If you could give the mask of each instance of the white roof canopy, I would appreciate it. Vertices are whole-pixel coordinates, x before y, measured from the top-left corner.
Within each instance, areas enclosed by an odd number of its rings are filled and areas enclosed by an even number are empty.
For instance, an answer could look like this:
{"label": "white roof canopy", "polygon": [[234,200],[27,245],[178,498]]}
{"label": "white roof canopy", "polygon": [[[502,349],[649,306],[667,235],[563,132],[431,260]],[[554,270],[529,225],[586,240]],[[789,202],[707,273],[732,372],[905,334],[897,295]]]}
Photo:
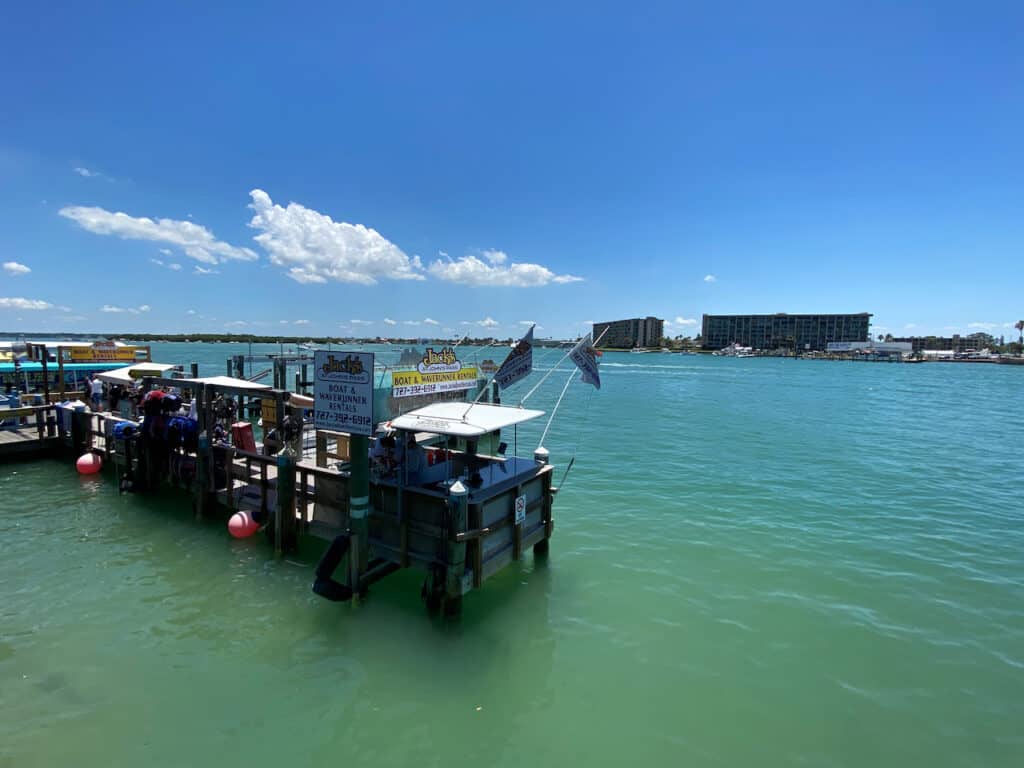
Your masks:
{"label": "white roof canopy", "polygon": [[130,384],[138,381],[145,376],[154,376],[159,377],[176,366],[172,364],[164,364],[145,362],[99,373],[96,376],[99,380],[110,384]]}
{"label": "white roof canopy", "polygon": [[470,404],[463,402],[438,402],[415,410],[393,419],[391,423],[392,428],[408,431],[433,433],[461,437],[478,437],[512,425],[545,415],[543,411],[487,404]]}
{"label": "white roof canopy", "polygon": [[208,377],[182,380],[182,384],[209,384],[224,387],[229,387],[239,389],[268,390],[272,387],[243,379],[225,376]]}

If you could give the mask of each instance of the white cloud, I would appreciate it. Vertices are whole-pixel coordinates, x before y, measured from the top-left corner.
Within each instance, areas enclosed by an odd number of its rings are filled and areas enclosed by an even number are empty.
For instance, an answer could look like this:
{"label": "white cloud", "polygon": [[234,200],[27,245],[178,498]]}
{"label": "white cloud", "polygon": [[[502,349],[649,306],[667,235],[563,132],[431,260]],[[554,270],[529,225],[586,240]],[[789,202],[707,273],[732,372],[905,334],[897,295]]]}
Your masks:
{"label": "white cloud", "polygon": [[407,320],[402,322],[404,325],[413,326],[417,326],[421,324],[421,321],[415,320]]}
{"label": "white cloud", "polygon": [[914,323],[907,323],[904,327],[905,330],[911,330],[917,327],[918,326]]}
{"label": "white cloud", "polygon": [[195,309],[188,309],[186,312],[187,315],[193,315],[197,314]]}
{"label": "white cloud", "polygon": [[226,322],[225,325],[227,327],[244,327],[248,325],[247,321],[237,320],[235,321]]}
{"label": "white cloud", "polygon": [[193,270],[193,274],[202,275],[219,274],[219,270],[214,269],[210,268],[206,268],[196,265]]}
{"label": "white cloud", "polygon": [[167,256],[171,256],[173,252],[170,249],[166,248],[161,248],[160,247],[159,252]]}
{"label": "white cloud", "polygon": [[149,261],[154,264],[158,266],[166,268],[172,271],[179,271],[182,269],[182,265],[178,263],[171,262],[171,263],[164,262],[163,260],[155,258],[150,258]]}
{"label": "white cloud", "polygon": [[529,320],[522,320],[517,322],[519,323],[517,324],[524,326],[528,326],[535,325],[535,321]]}
{"label": "white cloud", "polygon": [[428,317],[423,320],[423,323],[427,325],[439,326],[440,322]]}
{"label": "white cloud", "polygon": [[703,281],[707,283],[713,283],[717,281],[716,276],[712,274],[708,274],[704,276]]}
{"label": "white cloud", "polygon": [[697,320],[693,318],[686,318],[681,316],[677,316],[673,321],[667,321],[667,324],[682,326],[697,326]]}
{"label": "white cloud", "polygon": [[56,308],[50,302],[34,299],[28,299],[20,297],[0,297],[0,309],[39,310],[47,310]]}
{"label": "white cloud", "polygon": [[101,307],[99,311],[106,313],[121,313],[138,314],[151,311],[151,306],[143,304],[138,307],[121,307],[119,306],[106,304]]}
{"label": "white cloud", "polygon": [[488,263],[473,255],[467,255],[457,260],[439,259],[431,263],[428,270],[431,275],[445,281],[477,286],[534,287],[546,285],[550,283],[567,283],[580,281],[584,278],[572,275],[558,275],[542,265],[530,263],[512,263],[505,267],[508,257],[504,252],[491,250],[481,252]]}
{"label": "white cloud", "polygon": [[[349,321],[352,325],[361,326],[365,326],[372,325],[372,321],[359,319],[353,319]],[[384,321],[387,322],[387,320]]]}
{"label": "white cloud", "polygon": [[87,231],[101,235],[115,235],[123,239],[163,242],[179,247],[189,257],[206,264],[216,264],[229,260],[251,261],[258,258],[257,254],[249,248],[237,247],[216,239],[210,230],[189,221],[166,219],[150,219],[146,217],[133,217],[121,212],[111,212],[99,207],[69,206],[58,211],[60,215],[73,221]]}
{"label": "white cloud", "polygon": [[491,328],[496,327],[500,324],[495,320],[489,316],[484,319],[477,321],[477,324],[485,328]]}
{"label": "white cloud", "polygon": [[998,323],[980,322],[972,322],[967,325],[968,328],[973,329],[990,330],[998,327]]}
{"label": "white cloud", "polygon": [[27,266],[15,261],[9,261],[2,264],[3,270],[14,276],[30,273],[32,270]]}
{"label": "white cloud", "polygon": [[299,319],[294,321],[293,320],[293,324],[298,325],[307,325],[311,322],[307,319]]}
{"label": "white cloud", "polygon": [[301,283],[323,283],[329,280],[367,285],[377,284],[378,279],[402,279],[423,280],[422,266],[418,257],[411,258],[375,230],[362,225],[334,221],[331,217],[294,202],[285,207],[275,204],[264,190],[255,189],[250,192],[252,202],[249,207],[255,214],[248,225],[260,232],[254,239],[267,251],[273,264],[288,268],[287,276]]}
{"label": "white cloud", "polygon": [[93,178],[102,176],[103,174],[99,172],[93,171],[83,167],[74,167],[74,172],[83,177],[88,178]]}
{"label": "white cloud", "polygon": [[391,326],[393,326],[397,325],[397,321],[393,319],[389,318],[384,318],[383,320],[384,324]]}

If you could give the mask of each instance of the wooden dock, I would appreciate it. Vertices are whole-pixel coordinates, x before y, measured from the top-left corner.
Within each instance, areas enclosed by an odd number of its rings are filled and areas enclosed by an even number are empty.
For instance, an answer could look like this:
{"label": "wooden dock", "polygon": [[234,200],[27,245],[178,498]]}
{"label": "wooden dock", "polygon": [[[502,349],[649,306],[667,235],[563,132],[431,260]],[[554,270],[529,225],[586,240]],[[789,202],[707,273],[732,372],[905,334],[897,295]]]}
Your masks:
{"label": "wooden dock", "polygon": [[28,458],[54,452],[60,445],[55,418],[57,413],[54,405],[48,406],[28,406],[12,409],[0,409],[0,460],[19,458]]}
{"label": "wooden dock", "polygon": [[[263,392],[264,438],[271,429],[292,437],[281,453],[270,455],[258,445],[256,451],[235,444],[233,420],[253,391],[211,384],[189,386],[180,380],[146,379],[144,387],[175,386],[196,400],[198,443],[172,442],[166,435],[147,433],[142,423],[106,413],[72,411],[50,404],[0,412],[6,426],[0,433],[0,461],[50,454],[74,460],[88,451],[103,457],[106,474],[115,476],[121,489],[153,495],[174,487],[189,494],[195,515],[225,519],[241,511],[257,523],[277,554],[295,549],[303,536],[331,542],[316,572],[315,592],[333,600],[364,594],[373,582],[400,568],[415,567],[425,574],[423,593],[429,608],[458,614],[463,597],[531,548],[544,555],[552,532],[553,468],[539,455],[529,459],[477,453],[478,439],[497,437],[488,430],[465,438],[408,429],[401,438],[421,441],[425,466],[416,482],[395,474],[372,476],[368,496],[359,494],[365,512],[356,508],[357,467],[350,453],[360,453],[366,467],[367,437],[359,442],[344,433],[316,431],[314,455],[303,457],[301,406],[289,406],[290,392],[270,389]],[[224,398],[237,397],[239,407],[224,416]],[[523,413],[523,409],[503,409],[483,402],[475,409]],[[126,422],[130,429],[125,436],[117,426]],[[335,547],[345,552],[331,560]]]}

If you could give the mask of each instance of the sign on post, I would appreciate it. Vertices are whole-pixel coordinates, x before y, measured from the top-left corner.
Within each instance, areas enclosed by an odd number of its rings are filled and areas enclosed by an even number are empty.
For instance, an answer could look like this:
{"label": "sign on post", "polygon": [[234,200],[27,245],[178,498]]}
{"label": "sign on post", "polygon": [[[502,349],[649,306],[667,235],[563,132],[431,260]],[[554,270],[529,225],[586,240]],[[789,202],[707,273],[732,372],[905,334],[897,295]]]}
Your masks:
{"label": "sign on post", "polygon": [[521,525],[525,520],[526,514],[527,500],[526,495],[522,495],[515,498],[515,525]]}
{"label": "sign on post", "polygon": [[70,361],[75,363],[84,362],[134,362],[136,357],[136,347],[118,347],[112,342],[96,342],[90,346],[73,346],[68,348]]}
{"label": "sign on post", "polygon": [[351,434],[369,436],[373,433],[373,384],[374,354],[370,352],[353,352],[317,350],[314,354],[314,421],[317,429],[346,432]]}
{"label": "sign on post", "polygon": [[477,372],[476,367],[466,367],[457,357],[455,347],[444,347],[438,352],[429,346],[414,370],[397,370],[392,373],[392,396],[396,398],[435,394],[445,392],[468,390],[476,386]]}

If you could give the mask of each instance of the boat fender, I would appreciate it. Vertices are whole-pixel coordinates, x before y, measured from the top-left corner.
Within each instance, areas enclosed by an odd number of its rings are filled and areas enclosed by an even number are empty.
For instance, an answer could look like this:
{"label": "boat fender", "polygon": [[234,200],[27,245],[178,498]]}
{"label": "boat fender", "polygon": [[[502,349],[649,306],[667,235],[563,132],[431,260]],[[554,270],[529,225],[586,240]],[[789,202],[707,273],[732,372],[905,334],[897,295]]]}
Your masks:
{"label": "boat fender", "polygon": [[338,534],[331,543],[319,562],[315,571],[315,580],[312,586],[312,591],[325,599],[338,602],[351,599],[353,593],[349,587],[338,582],[331,578],[344,556],[350,548],[350,537],[348,533]]}

